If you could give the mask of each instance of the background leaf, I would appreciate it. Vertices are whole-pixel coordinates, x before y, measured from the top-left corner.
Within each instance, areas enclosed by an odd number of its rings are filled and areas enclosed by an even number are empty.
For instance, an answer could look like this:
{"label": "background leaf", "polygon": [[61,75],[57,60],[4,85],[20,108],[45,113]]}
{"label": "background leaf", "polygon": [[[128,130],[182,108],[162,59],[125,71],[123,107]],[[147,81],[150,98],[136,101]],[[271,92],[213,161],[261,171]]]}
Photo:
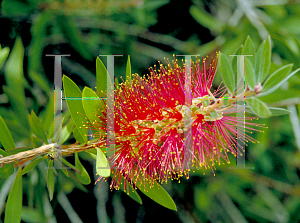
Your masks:
{"label": "background leaf", "polygon": [[30,125],[33,132],[37,137],[43,140],[45,144],[48,144],[48,140],[51,140],[45,131],[44,127],[43,127],[41,122],[36,115],[32,109],[31,113],[31,117],[29,114]]}
{"label": "background leaf", "polygon": [[7,58],[9,54],[10,50],[8,47],[1,48],[1,44],[0,47],[0,69],[1,69]]}
{"label": "background leaf", "polygon": [[5,150],[7,150],[15,148],[15,144],[11,134],[6,124],[1,116],[0,117],[0,141],[2,144]]}

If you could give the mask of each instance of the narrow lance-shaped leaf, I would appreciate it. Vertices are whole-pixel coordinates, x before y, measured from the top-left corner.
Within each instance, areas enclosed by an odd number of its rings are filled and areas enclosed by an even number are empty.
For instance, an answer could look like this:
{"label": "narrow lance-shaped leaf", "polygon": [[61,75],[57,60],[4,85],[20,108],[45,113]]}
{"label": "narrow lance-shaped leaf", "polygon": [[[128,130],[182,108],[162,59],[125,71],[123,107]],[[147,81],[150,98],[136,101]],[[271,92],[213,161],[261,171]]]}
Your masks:
{"label": "narrow lance-shaped leaf", "polygon": [[24,92],[24,86],[28,84],[25,79],[23,73],[23,67],[24,49],[21,38],[17,36],[15,43],[8,59],[5,66],[4,72],[6,83],[8,87],[5,92],[7,95],[16,114],[19,121],[24,127],[29,128],[27,119],[27,115],[26,100]]}
{"label": "narrow lance-shaped leaf", "polygon": [[62,128],[62,143],[64,143],[70,136],[72,132],[74,127],[74,123],[72,119],[70,119],[66,125]]}
{"label": "narrow lance-shaped leaf", "polygon": [[171,197],[159,183],[155,182],[153,183],[153,187],[150,187],[150,185],[147,181],[146,183],[141,185],[137,185],[138,188],[147,196],[159,204],[169,209],[178,211],[177,210],[177,208],[172,198]]}
{"label": "narrow lance-shaped leaf", "polygon": [[128,54],[128,57],[126,69],[126,81],[129,81],[130,84],[132,80],[131,66],[130,57]]}
{"label": "narrow lance-shaped leaf", "polygon": [[102,151],[101,149],[97,148],[96,147],[97,151],[96,168],[96,173],[100,176],[106,177],[110,176],[110,167],[107,159],[105,155]]}
{"label": "narrow lance-shaped leaf", "polygon": [[54,173],[53,164],[54,160],[50,159],[47,171],[47,184],[49,195],[50,200],[54,199],[53,198],[54,188]]}
{"label": "narrow lance-shaped leaf", "polygon": [[253,42],[250,36],[247,36],[246,40],[245,41],[243,51],[243,55],[250,55],[246,58],[249,58],[250,62],[251,62],[253,67],[254,67],[255,63],[255,47]]}
{"label": "narrow lance-shaped leaf", "polygon": [[260,70],[262,57],[262,54],[264,47],[266,41],[264,40],[260,45],[258,49],[255,54],[255,68],[256,80],[258,84],[260,74]]}
{"label": "narrow lance-shaped leaf", "polygon": [[25,102],[22,97],[24,97],[13,90],[7,87],[8,86],[3,86],[3,90],[4,92],[8,97],[11,104],[13,108],[14,114],[15,112],[16,117],[21,125],[27,129],[29,129],[29,125],[27,115],[28,113],[27,108]]}
{"label": "narrow lance-shaped leaf", "polygon": [[[99,57],[97,57],[96,62],[96,70],[97,88],[97,92],[99,93],[103,92],[105,95],[107,92],[107,70],[104,65],[102,61],[101,61]],[[111,87],[112,85],[112,81],[109,77],[110,85]]]}
{"label": "narrow lance-shaped leaf", "polygon": [[[231,62],[232,66],[232,69],[235,75],[237,75],[237,64],[238,56],[229,56],[232,57],[232,64]],[[242,45],[238,48],[237,49],[233,55],[242,55],[243,47]]]}
{"label": "narrow lance-shaped leaf", "polygon": [[258,79],[261,84],[264,80],[265,80],[269,73],[271,62],[271,41],[270,36],[269,36],[265,43],[262,53],[262,55],[260,63],[259,79]]}
{"label": "narrow lance-shaped leaf", "polygon": [[0,141],[2,144],[5,150],[7,150],[15,148],[15,144],[11,134],[6,124],[1,116],[0,117]]}
{"label": "narrow lance-shaped leaf", "polygon": [[88,140],[87,139],[87,129],[84,125],[85,122],[86,124],[86,118],[85,113],[82,102],[82,95],[80,90],[78,87],[71,79],[64,75],[63,78],[63,83],[64,91],[68,107],[72,118],[80,134],[84,141]]}
{"label": "narrow lance-shaped leaf", "polygon": [[[291,112],[289,110],[281,108],[269,107],[267,108],[271,111],[272,115],[273,116],[277,116],[290,114]],[[246,112],[251,114],[255,114],[250,108],[248,105],[246,107],[245,105],[245,110]]]}
{"label": "narrow lance-shaped leaf", "polygon": [[4,223],[14,223],[19,222],[21,221],[22,201],[23,190],[22,189],[22,176],[17,176],[9,193],[7,203],[6,202],[5,214]]}
{"label": "narrow lance-shaped leaf", "polygon": [[72,17],[64,15],[65,14],[61,14],[57,16],[56,17],[57,23],[60,28],[61,28],[61,32],[64,33],[65,37],[69,40],[68,41],[77,52],[81,54],[84,58],[88,60],[92,60],[92,57],[91,52],[88,45],[83,41],[83,37],[81,32]]}
{"label": "narrow lance-shaped leaf", "polygon": [[77,179],[83,184],[85,185],[90,184],[91,180],[89,175],[86,170],[81,163],[78,156],[78,153],[75,153],[75,167],[82,173],[80,174],[76,172]]}
{"label": "narrow lance-shaped leaf", "polygon": [[300,70],[298,69],[291,73],[290,72],[293,66],[293,64],[289,64],[280,68],[271,74],[267,80],[265,82],[263,86],[262,93],[258,96],[266,95],[271,93],[277,89],[286,81],[292,76],[298,72]]}
{"label": "narrow lance-shaped leaf", "polygon": [[[142,200],[137,192],[129,182],[122,176],[121,177],[121,181],[122,183],[120,185],[120,190],[127,194],[128,196],[137,202],[137,203],[142,204]],[[126,189],[124,185],[126,184]]]}
{"label": "narrow lance-shaped leaf", "polygon": [[0,69],[1,69],[7,58],[9,54],[10,50],[8,47],[5,47],[2,49],[0,44]]}
{"label": "narrow lance-shaped leaf", "polygon": [[235,76],[229,63],[228,60],[225,55],[220,52],[220,69],[222,74],[222,78],[224,82],[230,93],[233,93],[235,89],[236,83]]}
{"label": "narrow lance-shaped leaf", "polygon": [[270,110],[272,114],[272,116],[274,116],[287,115],[291,113],[289,110],[281,108],[277,108],[269,107]]}
{"label": "narrow lance-shaped leaf", "polygon": [[62,163],[69,167],[78,173],[81,174],[81,172],[73,165],[63,158],[60,159],[62,159]]}
{"label": "narrow lance-shaped leaf", "polygon": [[[3,165],[0,169],[0,178],[7,178],[13,174],[14,172],[14,166],[11,162],[11,164],[7,164]],[[0,155],[3,155],[1,156],[6,157],[7,155],[7,154],[4,150],[0,149]]]}
{"label": "narrow lance-shaped leaf", "polygon": [[47,155],[44,156],[39,158],[35,160],[30,163],[24,168],[20,171],[22,172],[19,172],[17,176],[21,176],[25,174],[31,170],[35,167],[41,162],[47,158]]}
{"label": "narrow lance-shaped leaf", "polygon": [[41,122],[36,115],[32,109],[31,114],[32,115],[28,117],[31,117],[29,118],[30,122],[29,121],[32,130],[35,135],[39,138],[43,140],[46,145],[50,139],[45,130]]}
{"label": "narrow lance-shaped leaf", "polygon": [[265,103],[260,100],[259,99],[254,97],[249,97],[251,98],[247,98],[246,101],[249,106],[254,113],[258,116],[264,118],[270,117],[272,114],[271,112]]}
{"label": "narrow lance-shaped leaf", "polygon": [[91,122],[98,121],[100,121],[99,120],[98,116],[103,114],[99,111],[102,109],[104,109],[101,103],[100,99],[96,93],[91,89],[87,87],[85,87],[82,94],[83,98],[83,107],[85,111],[86,114]]}
{"label": "narrow lance-shaped leaf", "polygon": [[249,58],[247,57],[245,57],[245,76],[246,84],[248,84],[249,85],[251,89],[255,89],[254,88],[256,84],[254,69],[252,63],[251,63]]}
{"label": "narrow lance-shaped leaf", "polygon": [[73,135],[76,140],[77,141],[81,144],[85,144],[86,141],[84,140],[79,132],[78,128],[75,126],[73,130]]}

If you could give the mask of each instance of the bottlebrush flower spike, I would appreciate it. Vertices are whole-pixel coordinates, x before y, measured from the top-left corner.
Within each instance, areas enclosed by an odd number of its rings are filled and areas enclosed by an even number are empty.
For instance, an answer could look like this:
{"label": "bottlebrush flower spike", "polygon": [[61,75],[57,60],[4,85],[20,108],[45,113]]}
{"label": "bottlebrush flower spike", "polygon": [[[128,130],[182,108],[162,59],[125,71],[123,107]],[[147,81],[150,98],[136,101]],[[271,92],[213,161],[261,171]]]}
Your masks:
{"label": "bottlebrush flower spike", "polygon": [[[191,168],[214,169],[215,163],[229,162],[227,153],[239,154],[243,146],[237,143],[236,137],[241,137],[244,132],[255,131],[251,126],[259,126],[252,123],[244,123],[244,117],[238,117],[230,115],[238,112],[232,105],[236,100],[243,99],[245,95],[229,97],[227,107],[220,97],[224,96],[227,89],[219,86],[214,93],[210,91],[217,67],[217,58],[213,60],[208,67],[206,63],[206,58],[191,63],[191,92],[192,102],[191,106],[185,106],[185,72],[186,66],[180,67],[177,60],[173,60],[172,64],[168,61],[167,68],[160,64],[159,69],[150,68],[150,75],[143,77],[135,74],[131,82],[127,81],[121,84],[115,91],[114,121],[115,139],[115,155],[110,158],[112,177],[111,188],[119,189],[123,176],[126,182],[138,186],[147,180],[152,186],[154,181],[164,182],[169,178],[178,179],[184,175],[188,176]],[[99,130],[101,135],[105,136],[107,132],[107,110],[102,110],[98,122],[91,124],[89,128]],[[245,140],[254,142],[254,139],[246,135]],[[107,107],[106,101],[102,100],[103,106]],[[101,175],[97,181],[104,180]],[[191,119],[186,119],[187,114]],[[245,120],[252,119],[246,117]],[[124,185],[125,189],[129,187]]]}

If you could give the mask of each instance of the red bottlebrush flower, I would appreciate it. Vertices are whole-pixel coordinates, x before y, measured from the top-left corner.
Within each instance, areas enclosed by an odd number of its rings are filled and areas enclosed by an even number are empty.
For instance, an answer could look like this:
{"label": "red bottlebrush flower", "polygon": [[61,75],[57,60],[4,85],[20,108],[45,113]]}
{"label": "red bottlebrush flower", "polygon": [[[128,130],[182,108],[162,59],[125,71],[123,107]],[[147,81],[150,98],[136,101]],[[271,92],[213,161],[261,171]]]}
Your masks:
{"label": "red bottlebrush flower", "polygon": [[[245,131],[256,130],[251,127],[252,123],[244,123],[244,117],[231,116],[238,111],[230,106],[225,106],[221,98],[226,93],[227,89],[219,86],[214,93],[209,92],[216,72],[217,59],[213,60],[207,68],[206,59],[201,59],[191,63],[191,96],[192,102],[190,106],[186,106],[185,99],[185,65],[181,68],[176,59],[165,68],[161,63],[158,70],[150,68],[150,75],[145,77],[133,74],[133,80],[124,82],[115,91],[114,121],[115,143],[115,154],[110,159],[112,175],[111,189],[118,189],[124,176],[125,182],[136,185],[148,180],[152,185],[154,181],[164,182],[169,178],[178,179],[184,175],[188,176],[190,168],[213,168],[216,162],[220,164],[222,160],[229,162],[227,152],[238,154],[243,147],[235,138],[242,136]],[[106,135],[107,129],[107,113],[103,110],[98,123],[91,125],[95,129],[100,130],[100,134]],[[240,96],[234,96],[228,100],[231,106]],[[256,141],[250,137],[245,135],[245,140]],[[106,100],[102,104],[107,107]],[[100,176],[98,181],[104,178]]]}

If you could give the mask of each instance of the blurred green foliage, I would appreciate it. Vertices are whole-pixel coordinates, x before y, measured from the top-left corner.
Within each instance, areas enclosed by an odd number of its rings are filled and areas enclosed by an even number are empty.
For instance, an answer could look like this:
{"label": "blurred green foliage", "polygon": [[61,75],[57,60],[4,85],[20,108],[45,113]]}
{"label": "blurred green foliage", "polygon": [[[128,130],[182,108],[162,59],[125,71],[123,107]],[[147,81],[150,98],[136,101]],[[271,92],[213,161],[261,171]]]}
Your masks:
{"label": "blurred green foliage", "polygon": [[[262,41],[271,36],[272,59],[269,74],[282,66],[293,63],[292,71],[300,67],[300,5],[298,1],[289,0],[213,0],[209,1],[117,0],[112,1],[52,0],[3,0],[1,4],[0,67],[0,79],[2,86],[0,90],[0,114],[7,126],[17,147],[24,147],[23,151],[42,145],[38,135],[45,140],[54,135],[53,110],[53,60],[44,54],[72,54],[62,60],[63,72],[72,78],[82,90],[84,86],[96,88],[96,69],[95,62],[97,55],[121,54],[125,57],[116,59],[115,76],[121,81],[127,75],[126,68],[127,56],[130,55],[132,73],[146,74],[148,68],[159,60],[164,62],[164,57],[171,59],[172,54],[190,54],[213,55],[219,50],[225,55],[233,55],[249,35],[253,41],[253,45],[256,50]],[[197,170],[187,179],[181,179],[181,183],[171,182],[163,186],[175,201],[178,211],[167,210],[140,193],[143,203],[143,207],[121,192],[108,192],[108,183],[104,182],[98,192],[98,186],[90,185],[84,186],[73,171],[68,171],[69,177],[55,171],[48,173],[44,168],[53,164],[43,162],[13,183],[14,177],[4,178],[12,173],[13,165],[7,166],[0,173],[0,211],[1,217],[0,222],[4,221],[4,214],[10,216],[19,210],[23,199],[21,218],[23,222],[97,222],[162,222],[166,220],[176,222],[300,222],[300,197],[299,174],[300,162],[299,157],[300,75],[298,72],[273,93],[258,98],[270,106],[278,106],[289,109],[293,113],[283,116],[276,116],[256,121],[268,127],[263,133],[253,133],[253,137],[261,143],[249,144],[246,149],[246,166],[254,167],[254,170],[236,170],[228,169],[228,165],[217,166],[216,177],[208,170],[205,175]],[[66,159],[75,165],[74,169],[83,168],[91,176],[96,175],[91,164],[95,161],[91,155],[80,153],[75,162],[73,156]],[[63,104],[64,135],[70,136],[74,125],[66,108],[66,104]],[[7,136],[2,144],[5,150],[0,150],[3,156],[14,153],[11,137]],[[10,189],[18,191],[23,183],[23,194],[7,197]],[[81,131],[75,129],[67,143],[74,143]],[[50,204],[47,189],[46,178],[51,179],[48,187],[56,189],[49,194],[54,198]],[[16,199],[16,206],[13,210],[4,206]],[[217,75],[215,82],[220,83],[222,75]],[[230,157],[232,167],[236,158]],[[249,52],[252,47],[244,44]],[[40,122],[44,125],[35,124]]]}

